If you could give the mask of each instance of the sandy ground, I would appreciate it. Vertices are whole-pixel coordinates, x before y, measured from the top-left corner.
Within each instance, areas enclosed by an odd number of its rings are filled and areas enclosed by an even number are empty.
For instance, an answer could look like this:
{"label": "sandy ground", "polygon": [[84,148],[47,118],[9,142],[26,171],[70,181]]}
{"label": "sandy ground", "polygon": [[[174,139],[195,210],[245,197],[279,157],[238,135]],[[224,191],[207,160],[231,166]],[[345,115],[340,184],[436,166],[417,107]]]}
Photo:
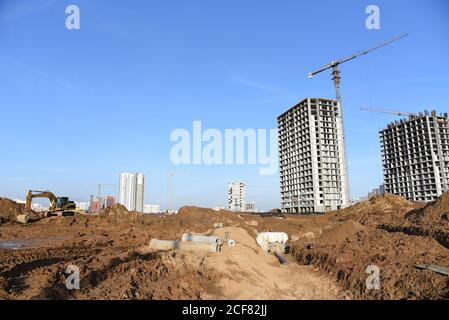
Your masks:
{"label": "sandy ground", "polygon": [[233,247],[224,244],[220,253],[207,256],[205,260],[205,265],[216,270],[222,275],[217,285],[223,292],[222,296],[211,296],[211,298],[230,299],[339,299],[337,284],[329,277],[321,275],[310,266],[300,266],[293,260],[282,266],[273,254],[265,253],[257,244],[254,238],[249,235],[246,230],[236,227],[229,227],[215,230],[212,234],[224,240],[225,232],[229,232],[232,238],[237,244]]}
{"label": "sandy ground", "polygon": [[[151,237],[163,238],[168,230],[150,230],[147,225],[123,223],[115,224],[103,218],[78,216],[74,218],[51,218],[38,221],[28,225],[7,224],[0,228],[0,271],[0,298],[11,299],[342,299],[337,282],[331,277],[311,266],[301,266],[290,256],[288,265],[281,265],[274,255],[264,253],[255,241],[253,228],[249,229],[233,226],[218,229],[200,230],[223,239],[228,231],[237,244],[233,247],[224,244],[220,253],[194,253],[177,250],[157,252],[145,250]],[[64,286],[66,276],[64,272],[68,265],[74,265],[80,268],[81,290],[69,291]],[[190,226],[177,230],[176,235],[168,238],[179,238],[183,231],[194,229]],[[233,214],[236,220],[242,219]],[[214,224],[206,223],[209,228]]]}
{"label": "sandy ground", "polygon": [[[7,299],[449,299],[449,277],[429,270],[416,269],[416,264],[432,264],[449,268],[449,192],[435,202],[425,206],[411,203],[400,197],[390,195],[374,198],[351,207],[324,215],[300,216],[287,215],[283,218],[243,214],[192,207],[183,207],[177,215],[169,216],[142,215],[116,206],[97,216],[76,215],[72,217],[36,219],[25,226],[14,221],[14,216],[23,212],[23,208],[7,199],[0,199],[0,298]],[[238,243],[235,247],[223,246],[222,252],[215,254],[195,254],[178,250],[142,253],[141,249],[152,239],[180,239],[183,232],[203,234],[213,232],[222,238],[227,230]],[[273,255],[263,253],[255,241],[256,233],[268,231],[286,232],[289,236],[290,253],[286,256],[290,263],[282,266]],[[81,281],[81,290],[69,291],[65,286],[67,265],[79,266]],[[372,265],[380,268],[380,289],[368,289],[366,268]],[[213,229],[213,225],[218,222],[224,223],[225,229]]]}

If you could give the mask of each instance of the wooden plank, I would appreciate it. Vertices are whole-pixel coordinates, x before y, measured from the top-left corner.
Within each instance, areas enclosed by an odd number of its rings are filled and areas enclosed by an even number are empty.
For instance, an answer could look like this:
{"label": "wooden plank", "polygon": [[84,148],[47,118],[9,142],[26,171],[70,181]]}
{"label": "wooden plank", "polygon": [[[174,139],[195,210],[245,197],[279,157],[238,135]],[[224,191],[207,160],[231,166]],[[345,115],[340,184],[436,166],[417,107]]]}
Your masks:
{"label": "wooden plank", "polygon": [[449,276],[449,268],[444,267],[432,264],[419,264],[414,266],[419,269],[425,269],[430,270],[437,273],[444,275]]}

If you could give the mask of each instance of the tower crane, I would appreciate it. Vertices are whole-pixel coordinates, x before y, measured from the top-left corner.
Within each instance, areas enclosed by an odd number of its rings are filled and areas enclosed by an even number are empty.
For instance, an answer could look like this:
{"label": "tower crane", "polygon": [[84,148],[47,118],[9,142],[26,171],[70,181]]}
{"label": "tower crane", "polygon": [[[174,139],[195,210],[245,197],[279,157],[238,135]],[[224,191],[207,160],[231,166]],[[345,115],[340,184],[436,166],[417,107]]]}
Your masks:
{"label": "tower crane", "polygon": [[96,184],[89,184],[89,186],[97,186],[98,194],[98,198],[101,198],[101,191],[103,186],[116,186],[116,184],[105,184],[100,183]]}
{"label": "tower crane", "polygon": [[[336,98],[338,104],[340,109],[338,116],[342,125],[343,125],[342,106],[341,87],[340,89],[341,79],[341,74],[339,69],[339,65],[347,62],[380,48],[407,36],[408,36],[408,33],[404,33],[400,35],[388,40],[368,49],[362,50],[344,58],[339,59],[332,61],[315,71],[309,73],[308,76],[309,79],[320,73],[329,69],[332,69],[331,75],[335,90]],[[344,148],[344,163],[346,174],[346,184],[348,189],[347,191],[348,197],[350,194],[348,172],[346,157],[346,141],[343,127],[342,133],[342,137]]]}
{"label": "tower crane", "polygon": [[170,169],[168,172],[168,209],[169,211],[173,211],[173,177],[176,175],[182,174],[186,175],[190,175],[193,174],[189,171],[175,171]]}
{"label": "tower crane", "polygon": [[408,33],[405,33],[389,40],[383,42],[375,46],[368,49],[362,50],[344,58],[332,61],[331,62],[315,71],[308,74],[309,79],[322,72],[329,69],[332,69],[332,79],[334,84],[336,96],[336,100],[341,104],[341,89],[340,91],[341,76],[339,68],[339,65],[352,60],[356,58],[366,54],[372,51],[385,46],[402,38],[408,36]]}
{"label": "tower crane", "polygon": [[362,107],[360,110],[370,112],[376,112],[380,113],[391,114],[401,116],[417,116],[417,114],[415,113],[406,112],[391,110],[375,108]]}

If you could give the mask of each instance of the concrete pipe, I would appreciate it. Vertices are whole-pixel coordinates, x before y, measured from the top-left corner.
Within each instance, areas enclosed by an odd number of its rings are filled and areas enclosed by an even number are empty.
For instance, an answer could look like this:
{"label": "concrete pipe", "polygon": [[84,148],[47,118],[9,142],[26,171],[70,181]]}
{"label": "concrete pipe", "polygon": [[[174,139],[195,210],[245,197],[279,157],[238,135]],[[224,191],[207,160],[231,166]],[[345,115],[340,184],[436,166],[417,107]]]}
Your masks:
{"label": "concrete pipe", "polygon": [[212,236],[197,235],[189,233],[183,233],[182,236],[182,241],[193,241],[204,242],[217,243],[221,240],[218,237]]}
{"label": "concrete pipe", "polygon": [[150,249],[163,250],[169,250],[176,249],[189,251],[200,252],[210,252],[215,253],[220,251],[220,247],[218,243],[191,241],[162,240],[151,239],[149,245]]}
{"label": "concrete pipe", "polygon": [[234,247],[236,244],[235,240],[230,239],[228,242],[228,246],[230,247]]}

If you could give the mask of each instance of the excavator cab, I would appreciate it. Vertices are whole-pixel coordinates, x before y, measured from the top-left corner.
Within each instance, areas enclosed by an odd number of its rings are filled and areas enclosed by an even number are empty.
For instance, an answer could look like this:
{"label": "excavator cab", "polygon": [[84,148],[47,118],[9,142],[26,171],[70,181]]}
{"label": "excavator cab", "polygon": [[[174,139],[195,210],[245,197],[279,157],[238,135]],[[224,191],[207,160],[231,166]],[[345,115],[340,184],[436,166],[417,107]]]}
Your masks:
{"label": "excavator cab", "polygon": [[74,210],[76,209],[76,205],[73,201],[69,201],[69,198],[67,197],[58,197],[56,201],[56,206],[55,210]]}

